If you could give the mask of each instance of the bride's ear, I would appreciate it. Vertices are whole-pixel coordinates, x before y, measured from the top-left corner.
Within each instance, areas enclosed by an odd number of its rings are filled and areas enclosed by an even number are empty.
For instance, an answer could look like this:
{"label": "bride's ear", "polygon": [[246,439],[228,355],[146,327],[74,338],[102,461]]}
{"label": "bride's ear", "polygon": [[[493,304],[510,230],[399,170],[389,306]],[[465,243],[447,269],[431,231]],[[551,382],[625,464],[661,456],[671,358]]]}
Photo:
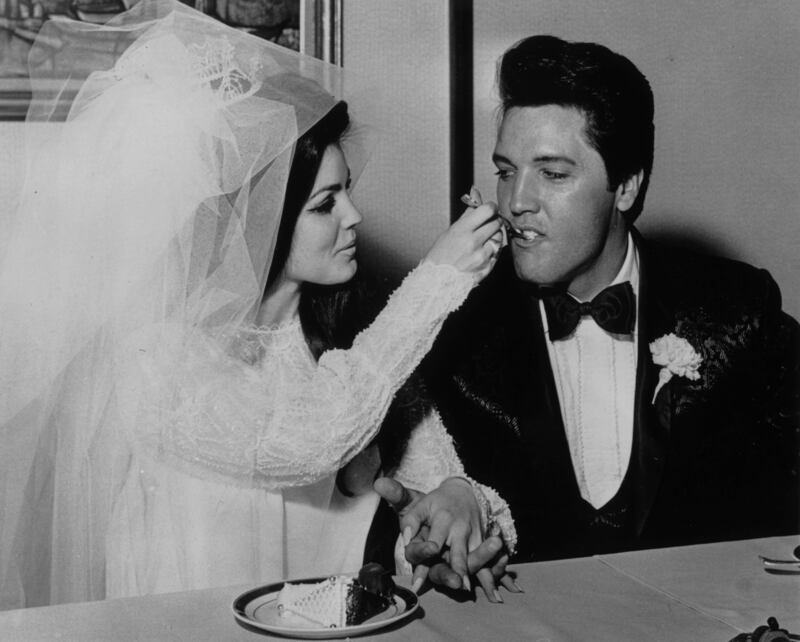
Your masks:
{"label": "bride's ear", "polygon": [[639,172],[630,176],[622,182],[617,188],[615,194],[615,202],[616,208],[621,212],[626,212],[632,207],[637,197],[642,184],[644,175],[643,170],[640,170]]}

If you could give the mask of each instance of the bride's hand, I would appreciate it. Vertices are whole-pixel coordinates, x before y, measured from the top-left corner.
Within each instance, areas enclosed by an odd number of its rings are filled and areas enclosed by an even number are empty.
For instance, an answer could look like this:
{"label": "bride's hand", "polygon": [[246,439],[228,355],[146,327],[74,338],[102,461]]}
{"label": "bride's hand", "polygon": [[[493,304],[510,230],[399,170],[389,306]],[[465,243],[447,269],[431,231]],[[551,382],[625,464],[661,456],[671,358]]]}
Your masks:
{"label": "bride's hand", "polygon": [[[450,478],[445,480],[434,490],[420,498],[401,513],[400,521],[404,542],[412,556],[418,565],[429,559],[435,559],[446,550],[450,555],[449,565],[459,578],[459,582],[454,588],[470,589],[468,561],[468,553],[479,546],[483,538],[480,510],[471,485],[462,478]],[[411,542],[423,527],[427,527],[423,542]],[[417,568],[414,574],[415,579],[425,579],[422,569]]]}
{"label": "bride's hand", "polygon": [[497,580],[510,591],[519,592],[511,577],[506,571],[508,556],[504,553],[502,540],[496,536],[483,539],[480,522],[480,512],[471,484],[460,478],[449,478],[428,495],[407,489],[395,480],[380,477],[374,484],[376,491],[398,511],[404,540],[406,557],[413,567],[413,588],[418,590],[427,578],[434,583],[454,589],[470,589],[469,575],[476,575],[490,602],[502,601],[497,590]]}
{"label": "bride's hand", "polygon": [[[502,539],[495,534],[484,540],[477,549],[470,551],[468,558],[469,573],[476,576],[490,602],[499,603],[504,601],[498,589],[498,583],[514,594],[523,592],[516,582],[516,573],[507,570],[509,557]],[[405,554],[411,563],[418,569],[423,567],[428,569],[427,579],[433,584],[457,589],[461,584],[461,580],[450,565],[450,553],[446,550],[439,558],[423,559],[424,549],[423,544],[427,535],[428,526],[423,526],[415,539],[406,548]]]}
{"label": "bride's hand", "polygon": [[479,279],[485,277],[493,267],[499,250],[502,246],[502,225],[497,213],[497,206],[493,203],[487,203],[474,208],[470,208],[438,238],[426,256],[426,260],[438,264],[447,264],[452,265],[462,271],[472,273]]}

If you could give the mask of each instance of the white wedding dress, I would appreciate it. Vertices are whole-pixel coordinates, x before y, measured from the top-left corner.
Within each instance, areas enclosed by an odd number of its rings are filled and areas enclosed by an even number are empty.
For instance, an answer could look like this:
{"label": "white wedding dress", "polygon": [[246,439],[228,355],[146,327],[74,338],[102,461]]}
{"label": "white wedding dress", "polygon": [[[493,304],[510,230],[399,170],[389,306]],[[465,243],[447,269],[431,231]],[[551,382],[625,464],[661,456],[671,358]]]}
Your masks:
{"label": "white wedding dress", "polygon": [[[0,609],[237,584],[250,584],[358,569],[377,498],[371,491],[345,498],[334,486],[337,471],[360,454],[376,435],[394,395],[430,347],[445,317],[465,299],[474,278],[451,268],[422,264],[408,277],[373,324],[346,350],[330,350],[315,363],[297,323],[269,330],[250,326],[265,290],[296,140],[325,115],[343,94],[342,70],[235,30],[174,0],[142,0],[103,26],[66,20],[45,22],[33,51],[50,51],[53,42],[64,42],[57,57],[70,78],[48,78],[47,69],[31,70],[34,95],[26,124],[26,175],[15,206],[2,211],[5,240],[0,249]],[[424,491],[463,471],[439,418],[434,412],[414,431],[397,478]],[[487,522],[501,522],[508,508],[491,490],[476,492]]]}
{"label": "white wedding dress", "polygon": [[[446,315],[461,303],[473,284],[473,277],[449,267],[424,263],[409,275],[373,324],[358,336],[351,349],[327,351],[317,364],[308,349],[299,320],[277,328],[243,327],[235,344],[238,354],[227,354],[210,341],[195,340],[188,349],[182,344],[182,329],[160,329],[129,343],[130,379],[119,393],[121,424],[132,450],[127,475],[112,512],[107,539],[107,595],[111,597],[274,581],[288,577],[318,576],[357,570],[362,562],[365,540],[378,499],[373,490],[348,498],[335,487],[336,472],[374,438],[395,392],[426,352]],[[408,485],[428,492],[447,477],[465,474],[450,439],[434,412],[415,431],[396,477]],[[176,351],[165,349],[164,332],[174,332]],[[154,355],[150,343],[161,346]]]}

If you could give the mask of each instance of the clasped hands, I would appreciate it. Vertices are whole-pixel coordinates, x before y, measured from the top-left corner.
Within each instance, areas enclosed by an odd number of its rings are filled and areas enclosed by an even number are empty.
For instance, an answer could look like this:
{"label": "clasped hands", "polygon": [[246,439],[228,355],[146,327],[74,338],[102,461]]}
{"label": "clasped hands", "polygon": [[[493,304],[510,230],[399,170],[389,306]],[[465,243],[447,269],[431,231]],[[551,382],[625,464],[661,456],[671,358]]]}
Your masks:
{"label": "clasped hands", "polygon": [[398,513],[406,558],[413,568],[412,589],[417,593],[426,581],[454,590],[462,589],[470,591],[472,587],[470,577],[475,575],[490,602],[504,602],[497,586],[498,582],[511,592],[522,592],[506,569],[509,559],[502,538],[497,535],[485,536],[481,522],[480,510],[472,486],[467,480],[455,477],[446,479],[439,487],[427,494],[407,488],[394,479],[382,477],[375,481],[374,488]]}

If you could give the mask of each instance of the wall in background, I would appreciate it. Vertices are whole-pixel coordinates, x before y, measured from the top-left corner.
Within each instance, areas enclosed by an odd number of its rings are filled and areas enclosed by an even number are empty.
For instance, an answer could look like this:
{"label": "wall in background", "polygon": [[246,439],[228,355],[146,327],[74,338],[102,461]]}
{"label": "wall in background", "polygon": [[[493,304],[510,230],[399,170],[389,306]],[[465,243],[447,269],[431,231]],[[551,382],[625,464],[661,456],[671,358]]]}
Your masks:
{"label": "wall in background", "polygon": [[[496,58],[515,40],[534,33],[551,33],[570,39],[596,40],[632,58],[652,82],[657,104],[656,163],[641,227],[646,234],[681,238],[689,243],[769,269],[782,288],[787,311],[800,318],[800,187],[800,79],[796,61],[800,59],[800,2],[787,0],[753,3],[742,0],[672,0],[668,3],[653,0],[502,0],[474,0],[475,58],[475,181],[487,197],[494,195],[494,169],[489,160],[493,143],[494,75]],[[448,3],[423,0],[348,0],[344,4],[344,64],[361,95],[370,91],[381,113],[366,116],[383,130],[354,194],[364,214],[365,265],[376,265],[398,276],[414,265],[448,222],[450,210],[449,105],[450,88]],[[21,144],[18,123],[0,122],[0,196],[19,179]]]}
{"label": "wall in background", "polygon": [[368,93],[372,104],[380,105],[380,111],[370,119],[378,124],[379,140],[354,191],[354,197],[365,218],[361,231],[365,267],[386,270],[396,276],[416,265],[438,235],[448,225],[450,213],[449,101],[448,24],[448,2],[431,2],[427,0],[348,0],[344,5],[343,61],[348,86],[357,82],[356,97]]}
{"label": "wall in background", "polygon": [[495,194],[494,168],[489,159],[494,144],[496,99],[493,89],[496,60],[516,40],[538,33],[548,33],[568,39],[597,41],[629,57],[650,80],[656,99],[656,145],[653,177],[639,226],[646,235],[675,239],[717,254],[740,259],[769,270],[782,288],[785,310],[800,319],[800,143],[800,76],[796,62],[800,59],[800,1],[786,0],[753,3],[748,0],[593,0],[502,0],[474,0],[475,52],[475,176],[485,196]]}

